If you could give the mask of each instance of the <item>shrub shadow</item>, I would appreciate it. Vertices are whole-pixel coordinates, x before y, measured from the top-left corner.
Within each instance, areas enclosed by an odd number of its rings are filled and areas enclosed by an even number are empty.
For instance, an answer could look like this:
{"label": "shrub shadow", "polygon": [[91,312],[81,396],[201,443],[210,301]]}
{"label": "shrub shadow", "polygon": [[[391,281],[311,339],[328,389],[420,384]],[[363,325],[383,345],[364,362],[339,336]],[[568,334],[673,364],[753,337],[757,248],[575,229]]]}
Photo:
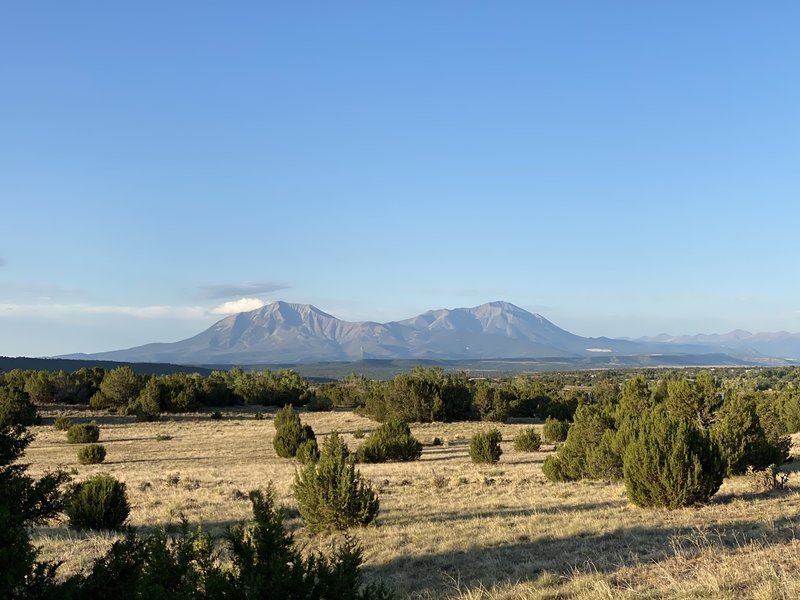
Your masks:
{"label": "shrub shadow", "polygon": [[[691,558],[709,550],[717,552],[735,551],[750,542],[787,543],[796,538],[796,524],[788,517],[767,524],[755,521],[702,529],[687,527],[630,527],[599,534],[590,534],[565,537],[546,537],[529,541],[521,534],[514,543],[496,546],[475,545],[465,550],[415,555],[409,553],[379,565],[367,565],[364,570],[369,579],[380,579],[395,587],[401,595],[409,594],[414,597],[437,597],[454,591],[453,582],[458,582],[462,588],[511,584],[536,580],[544,571],[568,577],[580,571],[611,574],[625,567],[646,563],[658,563],[679,553],[682,558]],[[412,581],[402,573],[415,573]]]}

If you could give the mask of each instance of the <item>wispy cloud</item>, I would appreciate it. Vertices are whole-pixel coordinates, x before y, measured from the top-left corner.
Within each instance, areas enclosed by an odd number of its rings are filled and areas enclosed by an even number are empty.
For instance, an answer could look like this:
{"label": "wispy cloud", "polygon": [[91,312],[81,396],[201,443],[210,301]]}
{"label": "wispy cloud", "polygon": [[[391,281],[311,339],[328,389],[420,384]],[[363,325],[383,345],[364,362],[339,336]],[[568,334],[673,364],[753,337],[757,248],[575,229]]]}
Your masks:
{"label": "wispy cloud", "polygon": [[70,315],[111,315],[150,319],[168,318],[175,319],[200,319],[209,315],[208,307],[192,306],[175,306],[163,305],[141,306],[107,305],[73,304],[42,303],[28,304],[0,303],[0,318],[7,317],[19,317],[23,316],[43,318],[60,318]]}
{"label": "wispy cloud", "polygon": [[250,311],[258,309],[264,306],[265,302],[258,298],[248,298],[244,297],[233,301],[229,301],[212,308],[208,312],[213,315],[227,315]]}
{"label": "wispy cloud", "polygon": [[24,282],[0,282],[0,294],[9,295],[19,295],[43,297],[64,296],[74,296],[80,293],[80,290],[62,287],[57,285],[43,284]]}
{"label": "wispy cloud", "polygon": [[288,286],[274,282],[265,282],[249,282],[238,284],[221,284],[204,286],[199,289],[198,296],[204,299],[218,299],[234,297],[242,297],[266,294],[281,290],[288,289]]}

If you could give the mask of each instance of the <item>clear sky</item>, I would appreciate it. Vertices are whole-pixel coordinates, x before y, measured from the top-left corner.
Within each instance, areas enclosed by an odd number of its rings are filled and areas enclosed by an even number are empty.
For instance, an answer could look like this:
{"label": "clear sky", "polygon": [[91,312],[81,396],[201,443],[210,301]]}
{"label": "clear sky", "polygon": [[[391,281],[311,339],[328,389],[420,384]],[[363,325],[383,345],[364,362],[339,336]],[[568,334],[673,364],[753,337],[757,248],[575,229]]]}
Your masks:
{"label": "clear sky", "polygon": [[315,305],[343,319],[404,319],[427,309],[476,305],[493,299],[513,302],[581,335],[629,336],[730,331],[800,331],[800,10],[798,2],[518,2],[430,1],[378,2],[58,2],[4,2],[0,16],[0,355],[42,355],[110,350],[156,341],[176,341],[200,331],[229,311],[279,299]]}

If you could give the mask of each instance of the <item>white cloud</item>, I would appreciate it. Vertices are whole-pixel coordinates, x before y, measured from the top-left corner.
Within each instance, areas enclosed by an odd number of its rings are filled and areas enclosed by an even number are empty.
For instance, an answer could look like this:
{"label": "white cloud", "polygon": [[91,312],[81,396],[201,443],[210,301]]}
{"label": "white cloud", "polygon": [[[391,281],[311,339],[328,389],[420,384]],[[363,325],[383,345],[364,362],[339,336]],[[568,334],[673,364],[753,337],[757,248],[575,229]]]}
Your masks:
{"label": "white cloud", "polygon": [[157,305],[143,306],[111,305],[98,305],[82,303],[69,304],[48,302],[26,303],[0,303],[0,318],[29,317],[58,319],[69,316],[101,315],[127,317],[143,319],[175,319],[190,320],[207,318],[212,315],[228,315],[258,309],[265,305],[264,301],[258,298],[243,298],[227,302],[211,308],[207,306]]}
{"label": "white cloud", "polygon": [[0,303],[0,317],[30,316],[58,318],[68,315],[112,315],[151,319],[160,318],[189,319],[197,319],[205,317],[209,314],[207,308],[196,306],[174,306],[164,305],[142,306],[101,305],[79,304],[53,304],[49,303],[27,304]]}
{"label": "white cloud", "polygon": [[229,301],[210,309],[209,314],[218,315],[227,315],[250,311],[258,309],[264,306],[265,302],[258,298],[248,298],[244,297],[234,301]]}

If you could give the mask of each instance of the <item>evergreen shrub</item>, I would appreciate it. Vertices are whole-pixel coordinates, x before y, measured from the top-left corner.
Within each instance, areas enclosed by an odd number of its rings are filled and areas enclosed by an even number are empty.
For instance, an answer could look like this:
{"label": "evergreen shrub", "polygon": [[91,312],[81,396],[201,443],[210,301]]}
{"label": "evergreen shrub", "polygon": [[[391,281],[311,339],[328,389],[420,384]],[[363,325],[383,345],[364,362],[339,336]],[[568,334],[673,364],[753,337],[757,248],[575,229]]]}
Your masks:
{"label": "evergreen shrub", "polygon": [[120,529],[129,516],[130,508],[127,497],[125,484],[106,474],[101,474],[92,477],[81,483],[76,484],[72,487],[65,510],[71,527],[82,530],[116,530]]}
{"label": "evergreen shrub", "polygon": [[759,471],[771,465],[783,463],[788,455],[788,445],[779,438],[774,440],[769,439],[761,424],[754,401],[750,398],[734,395],[726,399],[722,408],[717,412],[715,424],[710,428],[712,437],[719,447],[726,464],[726,475],[740,475],[746,473],[748,466]]}
{"label": "evergreen shrub", "polygon": [[70,426],[67,431],[67,439],[69,443],[93,443],[98,441],[100,437],[100,431],[98,426],[94,423],[84,423]]}
{"label": "evergreen shrub", "polygon": [[306,392],[303,399],[307,401],[304,402],[305,409],[312,412],[328,411],[332,409],[333,405],[332,401],[327,396],[315,394],[311,392]]}
{"label": "evergreen shrub", "polygon": [[566,441],[569,428],[569,423],[549,416],[545,421],[543,429],[543,436],[546,441],[553,443],[560,443]]}
{"label": "evergreen shrub", "polygon": [[70,419],[63,413],[60,413],[55,417],[53,425],[56,430],[60,431],[64,431],[68,430],[72,423]]}
{"label": "evergreen shrub", "polygon": [[390,461],[413,461],[420,458],[422,450],[422,444],[412,435],[408,424],[397,420],[392,420],[381,425],[369,435],[358,450],[356,455],[359,462],[376,463]]}
{"label": "evergreen shrub", "polygon": [[105,459],[106,455],[106,448],[101,444],[91,443],[78,449],[78,459],[81,464],[85,465],[102,463]]}
{"label": "evergreen shrub", "polygon": [[309,439],[299,444],[295,457],[300,463],[305,464],[311,462],[316,462],[319,457],[319,451],[316,439]]}
{"label": "evergreen shrub", "polygon": [[344,530],[357,525],[367,525],[376,518],[379,508],[379,501],[370,484],[362,478],[360,472],[356,470],[354,458],[340,436],[335,432],[325,439],[319,459],[315,462],[309,462],[296,474],[293,489],[301,518],[307,527],[314,532],[329,530]]}
{"label": "evergreen shrub", "polygon": [[535,428],[528,428],[517,435],[514,441],[514,446],[515,450],[525,452],[534,452],[540,449],[542,440],[541,436]]}
{"label": "evergreen shrub", "polygon": [[614,421],[598,407],[591,405],[581,405],[574,414],[574,422],[569,428],[565,443],[559,448],[556,456],[548,458],[543,466],[544,475],[552,481],[569,481],[583,479],[597,479],[616,480],[622,477],[622,461],[614,447]]}
{"label": "evergreen shrub", "polygon": [[705,503],[718,491],[726,471],[726,462],[708,433],[702,430],[694,422],[666,415],[659,406],[641,418],[638,433],[625,451],[623,468],[626,491],[630,502],[643,507],[665,507],[671,509]]}
{"label": "evergreen shrub", "polygon": [[300,418],[291,403],[284,406],[284,407],[277,411],[273,420],[273,425],[276,431],[280,429],[287,424],[295,421],[299,422]]}
{"label": "evergreen shrub", "polygon": [[316,439],[313,429],[307,425],[302,425],[298,417],[296,421],[288,422],[276,431],[273,441],[273,446],[278,456],[285,458],[294,458],[297,454],[298,450],[303,443],[309,441]]}
{"label": "evergreen shrub", "polygon": [[493,429],[488,431],[476,433],[470,440],[470,446],[469,451],[471,459],[473,463],[495,463],[499,461],[502,451],[500,444],[502,437],[498,429]]}
{"label": "evergreen shrub", "polygon": [[33,403],[26,392],[4,385],[0,385],[0,427],[19,425],[24,426],[36,425],[40,423],[41,419]]}

